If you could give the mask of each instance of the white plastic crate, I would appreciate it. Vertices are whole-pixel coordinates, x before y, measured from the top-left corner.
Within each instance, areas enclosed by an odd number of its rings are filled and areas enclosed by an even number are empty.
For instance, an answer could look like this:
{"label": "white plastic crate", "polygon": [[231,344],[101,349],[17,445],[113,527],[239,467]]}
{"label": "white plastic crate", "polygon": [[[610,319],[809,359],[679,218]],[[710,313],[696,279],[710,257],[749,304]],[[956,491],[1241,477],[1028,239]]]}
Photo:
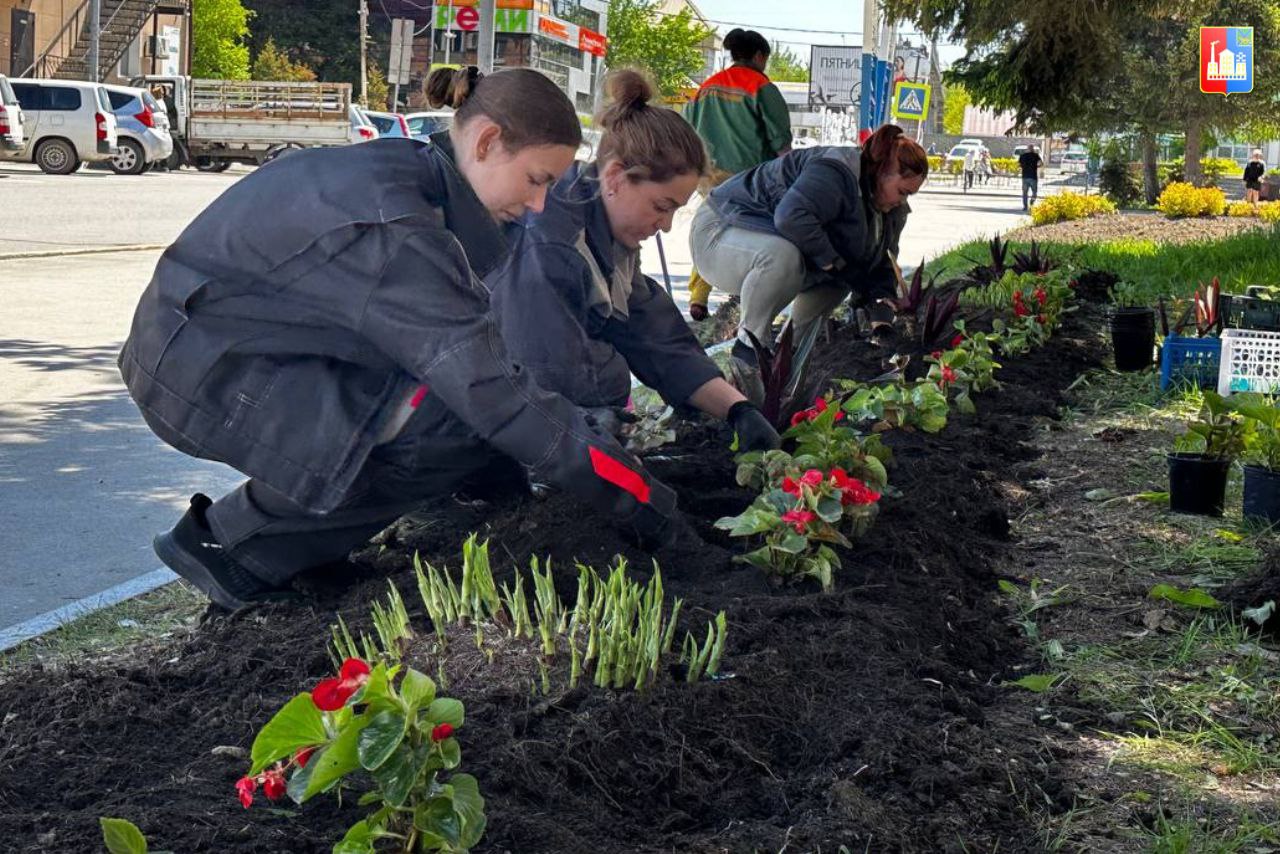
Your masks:
{"label": "white plastic crate", "polygon": [[1280,332],[1240,329],[1225,329],[1221,336],[1222,345],[1217,392],[1225,396],[1234,392],[1248,391],[1270,393],[1280,390]]}

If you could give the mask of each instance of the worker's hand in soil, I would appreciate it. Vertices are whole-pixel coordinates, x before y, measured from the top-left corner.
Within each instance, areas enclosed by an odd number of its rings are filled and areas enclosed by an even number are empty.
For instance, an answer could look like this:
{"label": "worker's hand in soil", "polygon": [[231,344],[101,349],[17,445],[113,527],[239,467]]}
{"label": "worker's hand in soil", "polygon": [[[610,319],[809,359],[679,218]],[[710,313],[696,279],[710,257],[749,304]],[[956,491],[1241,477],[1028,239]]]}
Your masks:
{"label": "worker's hand in soil", "polygon": [[616,438],[621,438],[625,427],[638,421],[636,414],[619,407],[589,407],[581,409],[589,424],[606,433]]}
{"label": "worker's hand in soil", "polygon": [[635,509],[621,520],[623,526],[631,529],[636,535],[642,548],[651,552],[666,548],[675,542],[683,525],[683,519],[678,510],[676,493],[658,480],[649,478],[649,501],[636,503]]}
{"label": "worker's hand in soil", "polygon": [[746,400],[737,402],[730,408],[726,419],[738,438],[738,448],[740,452],[762,451],[780,448],[780,437],[756,405]]}
{"label": "worker's hand in soil", "polygon": [[697,321],[705,320],[709,315],[707,306],[699,303],[691,303],[689,307],[689,315],[692,320]]}

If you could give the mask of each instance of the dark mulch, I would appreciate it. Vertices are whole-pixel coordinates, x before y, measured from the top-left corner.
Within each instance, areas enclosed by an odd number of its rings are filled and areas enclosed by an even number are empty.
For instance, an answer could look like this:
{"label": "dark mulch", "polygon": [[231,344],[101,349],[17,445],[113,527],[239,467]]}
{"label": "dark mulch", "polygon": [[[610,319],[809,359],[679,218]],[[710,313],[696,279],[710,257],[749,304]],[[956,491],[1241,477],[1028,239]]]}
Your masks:
{"label": "dark mulch", "polygon": [[[896,461],[889,476],[903,497],[887,497],[872,533],[847,554],[832,595],[807,587],[775,589],[755,570],[731,561],[744,547],[713,528],[715,518],[742,510],[752,497],[734,485],[728,438],[717,425],[696,425],[649,463],[657,475],[679,491],[692,531],[660,559],[666,589],[686,601],[682,621],[694,630],[721,608],[729,615],[729,639],[720,680],[691,685],[665,679],[645,696],[587,688],[531,696],[532,672],[448,661],[449,692],[467,703],[463,768],[480,779],[490,821],[481,851],[607,852],[813,850],[895,851],[1038,850],[1033,828],[1020,803],[1071,807],[1071,788],[1055,777],[1024,701],[999,685],[1023,659],[1023,648],[994,596],[996,559],[1010,546],[1004,495],[1016,488],[1011,463],[1035,458],[1030,432],[1058,411],[1064,391],[1082,371],[1100,365],[1099,314],[1090,309],[1075,315],[1048,347],[1005,365],[1002,390],[978,397],[979,415],[955,419],[941,435],[889,434]],[[231,787],[248,762],[211,753],[216,746],[246,746],[275,709],[331,670],[324,643],[338,614],[366,629],[368,605],[392,578],[419,615],[410,556],[458,567],[462,539],[473,530],[490,539],[495,567],[527,566],[529,554],[552,556],[568,596],[576,584],[575,558],[603,569],[615,554],[627,555],[636,574],[647,575],[651,558],[599,517],[562,495],[540,500],[510,497],[472,508],[445,501],[402,521],[359,557],[358,584],[345,589],[314,578],[315,605],[212,618],[164,655],[128,663],[7,674],[0,692],[0,836],[11,851],[76,852],[99,850],[98,816],[115,815],[136,821],[158,847],[180,852],[325,851],[362,812],[351,799],[322,798],[287,812],[240,808]],[[817,365],[831,374],[865,379],[878,373],[880,357],[849,329],[822,346]]]}

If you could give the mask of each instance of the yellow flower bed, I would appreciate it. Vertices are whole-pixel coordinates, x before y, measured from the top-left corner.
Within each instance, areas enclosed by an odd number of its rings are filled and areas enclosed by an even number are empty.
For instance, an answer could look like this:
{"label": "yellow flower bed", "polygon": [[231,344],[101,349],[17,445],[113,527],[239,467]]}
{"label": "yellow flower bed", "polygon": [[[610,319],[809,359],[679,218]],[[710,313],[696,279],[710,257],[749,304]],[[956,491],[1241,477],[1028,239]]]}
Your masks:
{"label": "yellow flower bed", "polygon": [[1280,202],[1266,202],[1259,206],[1259,215],[1262,220],[1271,223],[1280,223]]}
{"label": "yellow flower bed", "polygon": [[1063,221],[1076,220],[1098,215],[1116,212],[1116,205],[1102,195],[1083,195],[1068,191],[1046,197],[1035,204],[1030,211],[1034,225],[1043,225]]}
{"label": "yellow flower bed", "polygon": [[1179,182],[1169,184],[1161,194],[1155,207],[1169,218],[1208,216],[1220,216],[1226,211],[1227,205],[1225,195],[1222,190],[1214,188],[1198,188],[1188,183]]}
{"label": "yellow flower bed", "polygon": [[1260,215],[1259,210],[1251,203],[1244,201],[1239,201],[1228,204],[1227,213],[1228,217],[1247,218],[1256,217]]}

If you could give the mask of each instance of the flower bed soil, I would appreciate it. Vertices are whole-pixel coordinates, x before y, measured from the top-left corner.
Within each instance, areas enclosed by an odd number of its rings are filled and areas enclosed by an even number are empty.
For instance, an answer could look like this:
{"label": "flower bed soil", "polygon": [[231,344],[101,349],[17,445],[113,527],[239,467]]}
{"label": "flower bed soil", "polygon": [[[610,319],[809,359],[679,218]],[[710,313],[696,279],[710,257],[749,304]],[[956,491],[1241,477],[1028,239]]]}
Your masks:
{"label": "flower bed soil", "polygon": [[[465,640],[450,647],[447,693],[466,702],[462,769],[478,777],[490,822],[481,851],[568,852],[815,850],[939,851],[1039,849],[1024,802],[1070,809],[1072,787],[1057,777],[1025,697],[1000,686],[1023,658],[1023,647],[996,601],[993,567],[1010,546],[1005,496],[1018,489],[1008,463],[1036,456],[1027,440],[1043,418],[1056,416],[1062,393],[1080,373],[1101,363],[1100,316],[1091,308],[1074,315],[1046,348],[1004,365],[1001,390],[977,396],[978,416],[958,417],[938,436],[895,432],[886,437],[897,458],[889,476],[900,497],[886,497],[872,532],[843,558],[835,593],[772,588],[758,570],[731,561],[743,547],[712,527],[716,518],[743,510],[753,496],[735,485],[727,437],[717,426],[695,426],[649,461],[656,474],[678,490],[692,530],[659,558],[667,593],[685,599],[682,621],[695,630],[724,608],[730,631],[720,679],[692,685],[663,680],[645,696],[590,688],[531,695],[537,669],[486,663]],[[427,561],[458,567],[461,541],[473,530],[492,540],[491,557],[500,579],[531,554],[550,555],[562,571],[561,596],[572,597],[574,558],[605,569],[613,554],[627,554],[637,575],[647,575],[651,558],[573,500],[505,497],[477,507],[445,501],[401,521],[358,557],[360,583],[345,589],[313,577],[314,605],[211,617],[180,643],[129,661],[7,674],[0,688],[0,834],[11,851],[82,852],[100,850],[99,815],[120,816],[138,823],[156,847],[181,852],[325,852],[362,813],[353,797],[241,809],[232,787],[249,763],[223,747],[245,748],[276,708],[332,670],[324,645],[337,614],[366,629],[368,608],[392,576],[415,615],[425,622],[409,567],[414,549]],[[865,379],[878,373],[880,356],[847,328],[820,346],[815,365],[830,375]]]}
{"label": "flower bed soil", "polygon": [[1152,241],[1159,244],[1182,244],[1200,241],[1220,240],[1257,229],[1269,228],[1270,224],[1256,218],[1229,217],[1225,216],[1170,219],[1155,211],[1128,211],[1124,212],[1038,226],[1028,226],[1006,233],[1005,238],[1012,241],[1031,241],[1078,244],[1127,239]]}

